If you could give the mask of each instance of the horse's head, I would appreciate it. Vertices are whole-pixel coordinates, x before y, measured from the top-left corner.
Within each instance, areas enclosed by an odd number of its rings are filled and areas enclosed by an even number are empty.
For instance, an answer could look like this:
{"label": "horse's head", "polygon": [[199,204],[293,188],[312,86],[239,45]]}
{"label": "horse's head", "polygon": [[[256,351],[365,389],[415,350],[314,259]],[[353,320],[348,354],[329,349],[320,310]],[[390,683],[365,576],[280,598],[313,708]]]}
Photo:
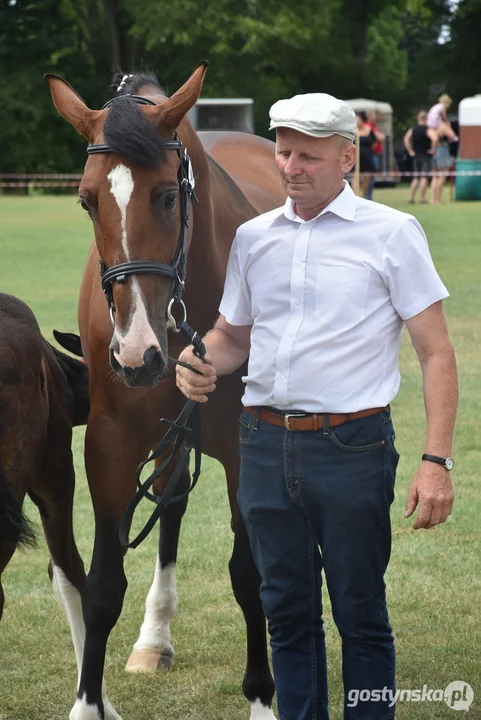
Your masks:
{"label": "horse's head", "polygon": [[186,149],[178,139],[176,131],[183,118],[199,97],[207,63],[197,67],[187,82],[170,98],[165,97],[153,76],[139,75],[125,76],[114,99],[99,111],[90,110],[67,82],[55,76],[47,76],[56,109],[89,141],[89,154],[79,191],[80,203],[92,219],[101,263],[103,285],[110,307],[114,329],[110,347],[110,364],[128,386],[152,386],[167,373],[167,322],[171,299],[181,297],[185,256],[190,243],[191,229],[185,215],[191,214],[193,175]]}

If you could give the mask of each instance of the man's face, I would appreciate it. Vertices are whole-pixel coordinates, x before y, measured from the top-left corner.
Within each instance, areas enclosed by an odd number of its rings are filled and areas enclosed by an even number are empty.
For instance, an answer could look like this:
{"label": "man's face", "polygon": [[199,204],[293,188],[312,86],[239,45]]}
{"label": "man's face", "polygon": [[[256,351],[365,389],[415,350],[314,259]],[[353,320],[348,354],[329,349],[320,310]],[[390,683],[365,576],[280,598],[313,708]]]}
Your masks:
{"label": "man's face", "polygon": [[355,146],[347,140],[337,135],[324,138],[317,138],[309,136],[289,128],[278,128],[276,143],[276,164],[280,172],[282,182],[288,196],[300,207],[310,208],[321,204],[332,195],[341,184],[344,174],[351,169],[355,161]]}

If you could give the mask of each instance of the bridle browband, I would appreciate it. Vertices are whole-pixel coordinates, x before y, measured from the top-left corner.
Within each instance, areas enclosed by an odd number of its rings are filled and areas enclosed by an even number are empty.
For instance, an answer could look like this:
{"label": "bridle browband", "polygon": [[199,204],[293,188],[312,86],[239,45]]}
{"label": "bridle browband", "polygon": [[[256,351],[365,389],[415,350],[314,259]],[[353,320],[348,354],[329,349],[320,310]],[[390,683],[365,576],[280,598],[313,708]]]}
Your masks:
{"label": "bridle browband", "polygon": [[[118,264],[109,268],[104,261],[100,258],[100,272],[103,291],[106,297],[112,321],[114,324],[115,306],[112,287],[114,282],[126,283],[129,276],[140,274],[154,274],[170,278],[173,282],[172,293],[167,312],[170,327],[177,332],[182,328],[178,326],[171,312],[173,304],[177,302],[182,305],[185,323],[186,317],[186,311],[182,299],[185,286],[187,255],[185,244],[185,238],[186,230],[189,226],[188,203],[193,201],[198,202],[195,192],[195,182],[193,176],[191,161],[186,148],[182,154],[183,145],[176,132],[173,140],[160,142],[160,147],[164,150],[175,150],[179,158],[179,168],[178,175],[181,210],[181,226],[179,239],[173,259],[170,264],[153,261],[136,260]],[[130,97],[136,104],[156,106],[155,102],[145,97],[129,93],[111,98],[101,109],[109,108],[115,102],[123,98]],[[86,151],[89,155],[113,152],[108,144],[89,144]]]}
{"label": "bridle browband", "polygon": [[[201,467],[201,432],[199,403],[189,399],[175,422],[162,418],[160,422],[166,423],[169,427],[156,449],[137,468],[137,492],[127,507],[119,527],[119,541],[124,548],[135,548],[148,534],[169,504],[182,500],[190,493],[199,478]],[[188,203],[193,201],[198,202],[195,192],[195,182],[190,158],[186,148],[182,154],[183,145],[175,132],[173,140],[161,142],[161,149],[177,151],[180,163],[178,174],[181,209],[181,231],[172,263],[138,260],[118,264],[110,268],[100,258],[100,267],[102,287],[109,307],[111,318],[114,324],[115,308],[112,286],[113,282],[126,283],[128,276],[140,274],[154,274],[170,278],[174,282],[167,312],[169,327],[176,332],[183,332],[193,346],[195,354],[204,361],[206,350],[201,338],[187,322],[187,314],[182,298],[185,285],[187,257],[185,242],[186,230],[189,226]],[[145,526],[133,540],[129,542],[129,533],[133,517],[138,504],[145,497],[157,504]],[[180,455],[176,468],[160,496],[150,492],[155,481],[178,454]],[[187,466],[192,448],[195,452],[195,463],[191,483],[187,490],[174,495],[181,474]],[[132,94],[125,94],[111,99],[101,109],[108,108],[119,99],[129,97],[138,104],[157,105],[151,99]],[[168,453],[166,458],[143,483],[141,479],[141,472],[146,464]],[[88,155],[113,152],[107,143],[88,145],[87,150]],[[180,303],[183,309],[183,319],[178,325],[171,311],[174,302]],[[187,367],[195,372],[199,372],[185,363],[169,358],[174,363]]]}

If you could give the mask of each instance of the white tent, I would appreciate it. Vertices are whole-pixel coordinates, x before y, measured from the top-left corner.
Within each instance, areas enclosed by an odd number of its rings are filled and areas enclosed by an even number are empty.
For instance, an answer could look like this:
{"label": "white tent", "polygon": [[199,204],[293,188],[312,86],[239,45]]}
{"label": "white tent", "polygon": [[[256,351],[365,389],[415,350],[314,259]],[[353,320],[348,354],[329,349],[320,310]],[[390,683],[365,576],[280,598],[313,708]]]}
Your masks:
{"label": "white tent", "polygon": [[362,98],[346,100],[347,104],[356,112],[364,111],[367,113],[372,112],[376,112],[377,118],[376,125],[384,134],[390,136],[392,139],[392,118],[393,112],[392,107],[389,103]]}
{"label": "white tent", "polygon": [[382,171],[391,171],[397,169],[393,149],[393,123],[392,125],[393,113],[392,107],[389,103],[365,98],[348,99],[346,102],[355,112],[359,112],[363,111],[367,113],[376,112],[376,125],[379,129],[386,137],[382,159],[381,168]]}

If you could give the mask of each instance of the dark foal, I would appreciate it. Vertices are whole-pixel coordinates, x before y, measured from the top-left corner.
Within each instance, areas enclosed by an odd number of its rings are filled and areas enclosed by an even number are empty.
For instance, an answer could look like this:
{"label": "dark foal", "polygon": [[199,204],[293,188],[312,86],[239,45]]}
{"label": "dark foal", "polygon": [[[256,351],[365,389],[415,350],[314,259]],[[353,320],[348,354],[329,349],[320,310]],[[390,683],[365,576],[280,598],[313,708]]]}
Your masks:
{"label": "dark foal", "polygon": [[[85,584],[84,566],[77,549],[72,528],[72,510],[75,479],[71,447],[72,426],[86,424],[89,411],[88,370],[85,364],[56,350],[43,338],[33,313],[23,302],[13,296],[0,294],[0,577],[18,545],[33,543],[34,534],[21,508],[27,493],[39,510],[50,554],[49,573],[57,599],[69,619],[75,648],[80,659],[84,632],[80,596]],[[0,618],[4,608],[4,594],[0,581]]]}
{"label": "dark foal", "polygon": [[[89,155],[79,190],[81,204],[91,217],[96,241],[89,254],[80,292],[79,323],[82,345],[89,368],[91,409],[86,436],[86,469],[97,522],[92,562],[83,598],[86,637],[81,679],[70,720],[119,720],[119,715],[103,700],[102,681],[107,639],[119,616],[127,584],[118,532],[123,512],[134,494],[136,466],[160,440],[159,417],[175,418],[185,402],[167,371],[167,353],[177,357],[187,342],[184,337],[168,330],[168,308],[177,280],[148,271],[114,277],[107,289],[111,305],[110,315],[100,282],[99,259],[104,272],[126,263],[175,265],[186,209],[189,219],[184,238],[188,259],[184,298],[191,326],[204,335],[215,322],[221,297],[230,247],[239,224],[284,202],[285,198],[274,162],[274,143],[251,135],[227,132],[196,134],[186,116],[200,95],[205,65],[201,65],[174,95],[167,99],[153,75],[125,75],[110,107],[97,111],[90,110],[63,79],[47,75],[55,107],[90,142]],[[251,706],[251,720],[273,720],[272,701],[274,686],[268,663],[265,620],[259,597],[259,579],[236,500],[239,470],[238,426],[243,388],[240,372],[221,379],[211,400],[202,408],[204,452],[220,461],[225,470],[235,538],[230,570],[233,589],[247,625],[247,662],[242,689]],[[181,522],[188,499],[169,506],[161,518],[161,535],[154,580],[147,599],[144,623],[126,668],[132,671],[154,670],[171,663],[170,621],[176,609],[175,565]],[[191,159],[198,205],[182,195],[186,150]],[[187,470],[180,479],[178,493],[190,482]],[[156,491],[162,491],[167,478],[162,476]]]}

